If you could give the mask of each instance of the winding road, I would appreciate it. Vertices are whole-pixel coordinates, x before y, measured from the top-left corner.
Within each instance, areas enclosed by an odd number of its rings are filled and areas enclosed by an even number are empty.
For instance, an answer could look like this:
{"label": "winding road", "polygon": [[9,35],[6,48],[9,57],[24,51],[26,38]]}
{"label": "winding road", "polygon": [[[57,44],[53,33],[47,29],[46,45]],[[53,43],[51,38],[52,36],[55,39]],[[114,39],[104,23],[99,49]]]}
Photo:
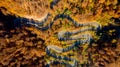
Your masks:
{"label": "winding road", "polygon": [[[50,15],[48,12],[48,14],[42,17],[41,20],[42,21],[37,21],[37,22],[33,20],[25,18],[21,18],[15,19],[14,24],[15,22],[15,26],[17,26],[21,27],[23,25],[30,25],[34,26],[38,29],[42,31],[49,30],[47,29],[51,28],[54,23],[54,21],[60,18],[65,18],[72,22],[76,27],[85,27],[87,28],[83,28],[77,31],[71,32],[73,31],[60,31],[58,34],[58,38],[60,41],[75,40],[77,40],[72,44],[70,44],[72,45],[65,48],[63,48],[53,45],[48,45],[46,48],[46,53],[50,56],[60,60],[70,61],[74,63],[69,64],[71,63],[63,62],[61,62],[59,63],[66,64],[71,67],[73,67],[77,66],[77,62],[76,59],[72,58],[68,58],[67,56],[61,56],[51,52],[50,50],[53,50],[57,53],[61,53],[66,52],[73,49],[73,48],[86,43],[90,43],[93,38],[91,34],[82,34],[76,37],[73,36],[82,32],[89,31],[96,31],[100,30],[101,26],[99,23],[95,22],[83,23],[84,24],[77,22],[68,15],[63,14],[59,14],[55,16],[53,20],[51,20],[51,21],[48,25],[44,26],[45,23]],[[49,64],[55,62],[53,61],[52,61],[47,64]]]}

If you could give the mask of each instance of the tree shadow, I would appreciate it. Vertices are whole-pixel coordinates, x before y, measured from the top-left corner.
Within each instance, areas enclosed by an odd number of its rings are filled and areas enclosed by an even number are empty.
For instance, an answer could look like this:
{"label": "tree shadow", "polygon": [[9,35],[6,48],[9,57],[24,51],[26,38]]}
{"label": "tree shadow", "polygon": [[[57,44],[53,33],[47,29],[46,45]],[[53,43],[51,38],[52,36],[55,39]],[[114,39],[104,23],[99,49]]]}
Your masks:
{"label": "tree shadow", "polygon": [[16,17],[11,15],[4,15],[0,9],[0,30],[4,29],[4,30],[8,31],[15,28],[14,25],[14,23],[13,22]]}

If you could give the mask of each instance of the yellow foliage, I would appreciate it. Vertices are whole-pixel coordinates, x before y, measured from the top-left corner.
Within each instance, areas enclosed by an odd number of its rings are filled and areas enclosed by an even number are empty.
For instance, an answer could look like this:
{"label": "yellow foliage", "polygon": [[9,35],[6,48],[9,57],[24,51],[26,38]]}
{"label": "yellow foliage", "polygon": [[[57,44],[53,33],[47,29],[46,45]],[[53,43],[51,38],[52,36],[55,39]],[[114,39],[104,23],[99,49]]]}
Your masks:
{"label": "yellow foliage", "polygon": [[114,39],[113,38],[112,43],[116,43],[117,41],[118,40]]}

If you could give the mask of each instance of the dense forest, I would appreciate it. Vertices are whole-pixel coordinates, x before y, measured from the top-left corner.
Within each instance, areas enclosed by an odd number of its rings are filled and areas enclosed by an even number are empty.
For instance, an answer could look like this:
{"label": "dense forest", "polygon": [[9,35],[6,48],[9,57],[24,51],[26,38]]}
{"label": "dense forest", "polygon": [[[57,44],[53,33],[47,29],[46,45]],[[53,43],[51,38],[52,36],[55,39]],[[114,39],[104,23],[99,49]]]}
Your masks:
{"label": "dense forest", "polygon": [[119,67],[120,63],[120,1],[118,0],[0,0],[0,67]]}

